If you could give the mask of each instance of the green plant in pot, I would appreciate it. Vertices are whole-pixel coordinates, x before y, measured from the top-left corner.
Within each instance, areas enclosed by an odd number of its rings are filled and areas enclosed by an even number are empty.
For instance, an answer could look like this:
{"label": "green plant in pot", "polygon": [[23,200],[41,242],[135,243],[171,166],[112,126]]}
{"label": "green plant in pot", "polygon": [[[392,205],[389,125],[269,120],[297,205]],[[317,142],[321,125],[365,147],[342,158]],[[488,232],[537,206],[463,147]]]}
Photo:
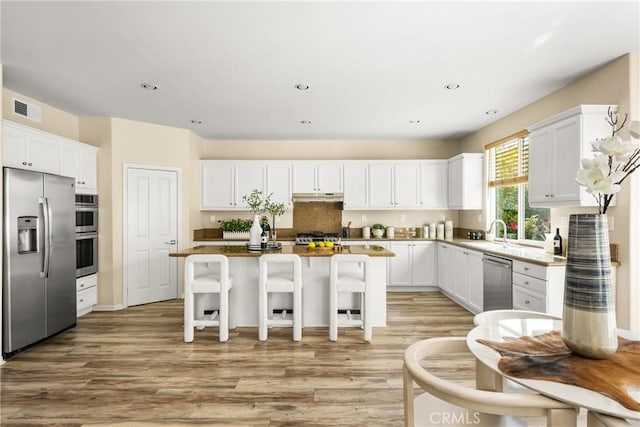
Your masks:
{"label": "green plant in pot", "polygon": [[249,232],[252,224],[252,220],[248,219],[236,218],[232,218],[234,219],[222,220],[217,221],[220,225],[223,232],[223,238],[228,239],[246,239]]}
{"label": "green plant in pot", "polygon": [[377,238],[379,238],[383,237],[386,228],[383,224],[377,223],[371,227],[373,236]]}
{"label": "green plant in pot", "polygon": [[270,214],[272,219],[271,226],[271,233],[272,239],[275,243],[277,236],[275,225],[275,221],[276,217],[283,215],[287,210],[284,204],[272,201],[271,198],[274,194],[272,192],[264,201],[264,211]]}

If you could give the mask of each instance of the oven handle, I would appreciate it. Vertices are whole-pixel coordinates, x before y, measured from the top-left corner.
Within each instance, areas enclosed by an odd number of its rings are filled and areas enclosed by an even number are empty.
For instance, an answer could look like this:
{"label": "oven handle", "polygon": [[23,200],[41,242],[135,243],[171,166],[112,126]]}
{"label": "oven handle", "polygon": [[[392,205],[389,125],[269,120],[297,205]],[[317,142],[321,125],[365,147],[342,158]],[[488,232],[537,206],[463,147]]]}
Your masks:
{"label": "oven handle", "polygon": [[85,233],[76,233],[76,240],[79,240],[90,239],[98,237],[98,233],[94,232],[89,232]]}

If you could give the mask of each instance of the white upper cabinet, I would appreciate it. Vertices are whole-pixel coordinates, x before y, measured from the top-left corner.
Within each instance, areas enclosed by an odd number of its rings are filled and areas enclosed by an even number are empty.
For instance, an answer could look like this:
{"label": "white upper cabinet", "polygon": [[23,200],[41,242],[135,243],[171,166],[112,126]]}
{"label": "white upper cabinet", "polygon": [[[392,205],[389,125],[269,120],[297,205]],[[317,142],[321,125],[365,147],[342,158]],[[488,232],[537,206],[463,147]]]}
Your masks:
{"label": "white upper cabinet", "polygon": [[275,202],[282,203],[289,209],[292,205],[292,167],[290,163],[267,162],[267,171],[266,194],[272,194],[271,199]]}
{"label": "white upper cabinet", "polygon": [[342,193],[343,189],[342,162],[324,162],[320,163],[314,162],[293,162],[293,193]]}
{"label": "white upper cabinet", "polygon": [[249,210],[242,198],[251,193],[255,188],[265,193],[266,167],[265,162],[237,162],[202,160],[201,165],[201,210]]}
{"label": "white upper cabinet", "polygon": [[370,207],[381,209],[390,209],[394,208],[394,199],[393,182],[394,168],[392,164],[369,164],[369,193]]}
{"label": "white upper cabinet", "polygon": [[369,207],[368,189],[369,182],[368,177],[368,163],[346,163],[343,170],[344,176],[344,201],[343,205],[345,210],[354,209],[361,209]]}
{"label": "white upper cabinet", "polygon": [[480,153],[462,153],[448,160],[448,208],[460,210],[475,209],[482,209],[483,205],[483,155]]}
{"label": "white upper cabinet", "polygon": [[55,174],[60,174],[60,160],[59,139],[54,135],[40,131],[5,120],[3,120],[3,139],[2,143],[3,151],[3,156],[2,160],[4,166],[50,173]]}
{"label": "white upper cabinet", "polygon": [[420,207],[423,209],[448,209],[448,166],[446,160],[427,160],[420,163]]}
{"label": "white upper cabinet", "polygon": [[586,188],[581,186],[574,180],[581,166],[581,158],[593,157],[590,143],[596,139],[611,136],[611,127],[606,121],[608,106],[594,105],[581,105],[529,127],[529,202],[532,207],[587,206],[597,206],[596,200],[586,192]]}
{"label": "white upper cabinet", "polygon": [[60,174],[66,176],[74,177],[76,180],[76,193],[91,194],[97,194],[97,170],[96,166],[97,160],[97,148],[85,144],[60,142]]}
{"label": "white upper cabinet", "polygon": [[371,163],[369,166],[369,190],[370,208],[385,209],[415,209],[420,207],[419,198],[419,163]]}
{"label": "white upper cabinet", "polygon": [[74,177],[76,181],[76,193],[97,194],[97,147],[86,144],[42,131],[8,121],[3,119],[3,165],[6,166]]}

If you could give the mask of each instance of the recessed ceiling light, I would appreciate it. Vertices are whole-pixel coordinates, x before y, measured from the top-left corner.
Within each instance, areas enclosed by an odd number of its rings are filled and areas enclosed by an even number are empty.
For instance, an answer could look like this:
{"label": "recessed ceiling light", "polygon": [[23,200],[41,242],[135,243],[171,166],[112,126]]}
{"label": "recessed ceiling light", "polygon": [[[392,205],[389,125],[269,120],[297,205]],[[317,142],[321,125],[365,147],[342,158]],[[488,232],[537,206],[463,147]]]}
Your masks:
{"label": "recessed ceiling light", "polygon": [[460,86],[459,84],[455,83],[450,83],[444,86],[444,87],[449,90],[454,90],[459,88]]}
{"label": "recessed ceiling light", "polygon": [[418,120],[409,120],[409,123],[412,124],[418,124],[422,121]]}
{"label": "recessed ceiling light", "polygon": [[300,123],[303,124],[308,125],[306,124],[311,124],[311,121],[309,120],[301,120]]}
{"label": "recessed ceiling light", "polygon": [[197,120],[193,119],[195,120],[191,120],[189,121],[193,124],[198,124],[196,125],[202,124],[202,121],[198,120]]}
{"label": "recessed ceiling light", "polygon": [[484,113],[487,115],[494,115],[498,113],[498,111],[494,109],[490,110],[489,110]]}
{"label": "recessed ceiling light", "polygon": [[305,90],[309,89],[309,85],[300,83],[302,84],[296,84],[295,87],[296,89],[301,90]]}
{"label": "recessed ceiling light", "polygon": [[143,83],[142,82],[141,87],[147,90],[151,90],[151,91],[159,89],[158,88],[158,86],[153,84],[147,83]]}

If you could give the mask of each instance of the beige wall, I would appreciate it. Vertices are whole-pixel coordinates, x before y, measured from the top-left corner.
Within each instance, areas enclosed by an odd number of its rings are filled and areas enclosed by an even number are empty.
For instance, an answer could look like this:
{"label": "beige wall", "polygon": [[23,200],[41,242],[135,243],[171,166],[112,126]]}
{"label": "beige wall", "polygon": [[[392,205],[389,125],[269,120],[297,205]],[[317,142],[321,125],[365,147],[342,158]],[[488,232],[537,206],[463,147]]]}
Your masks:
{"label": "beige wall", "polygon": [[457,142],[438,140],[327,140],[251,141],[217,141],[203,141],[202,150],[202,159],[243,159],[306,160],[360,159],[445,159],[459,153]]}
{"label": "beige wall", "polygon": [[[123,168],[126,164],[151,167],[177,168],[181,170],[182,186],[182,203],[180,207],[180,223],[179,228],[181,248],[191,245],[191,227],[189,223],[191,216],[192,197],[199,197],[199,193],[194,193],[189,185],[195,180],[193,174],[199,175],[199,170],[192,167],[197,158],[197,140],[192,139],[188,130],[112,118],[110,124],[109,150],[100,150],[99,169],[99,182],[104,183],[110,189],[103,192],[103,188],[99,187],[99,193],[108,195],[108,202],[101,198],[101,204],[105,203],[101,209],[106,215],[101,217],[101,235],[109,236],[111,246],[108,253],[100,265],[100,270],[111,276],[106,282],[107,288],[103,286],[99,297],[99,304],[120,306],[123,302],[123,196]],[[103,221],[106,221],[106,229],[102,229]]]}
{"label": "beige wall", "polygon": [[[461,139],[460,146],[462,152],[482,152],[485,144],[517,132],[536,122],[581,104],[612,104],[619,105],[619,112],[629,112],[632,80],[637,85],[638,73],[631,73],[632,60],[638,53],[634,53],[617,59],[571,84]],[[616,206],[611,208],[607,213],[614,221],[615,229],[609,233],[611,242],[619,245],[621,266],[618,271],[618,286],[617,290],[618,322],[621,327],[630,327],[631,312],[630,297],[633,292],[630,288],[630,279],[629,212],[630,185],[625,185],[617,198]],[[559,227],[562,235],[567,237],[568,217],[573,213],[594,212],[594,208],[562,208],[551,210],[552,228]],[[459,219],[461,226],[471,228],[476,224],[478,211],[460,213]],[[624,138],[628,137],[628,133],[620,133]]]}
{"label": "beige wall", "polygon": [[[3,87],[3,118],[27,126],[38,129],[75,140],[79,140],[79,117],[74,115],[10,90]],[[22,101],[38,106],[42,108],[42,119],[40,123],[26,119],[13,113],[12,102],[13,96]]]}

